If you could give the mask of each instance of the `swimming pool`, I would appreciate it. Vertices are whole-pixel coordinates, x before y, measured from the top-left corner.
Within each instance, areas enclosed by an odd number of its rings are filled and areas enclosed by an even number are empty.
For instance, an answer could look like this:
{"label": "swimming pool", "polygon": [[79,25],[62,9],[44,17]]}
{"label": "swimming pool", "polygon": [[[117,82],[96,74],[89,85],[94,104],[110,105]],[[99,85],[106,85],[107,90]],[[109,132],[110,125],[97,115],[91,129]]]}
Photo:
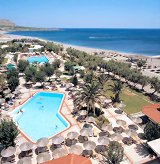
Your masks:
{"label": "swimming pool", "polygon": [[46,63],[48,62],[48,60],[46,56],[31,56],[33,57],[28,57],[27,59],[30,64],[31,62],[31,64],[35,62],[39,63],[43,63],[41,62]]}
{"label": "swimming pool", "polygon": [[[62,105],[64,97],[64,94],[59,93],[47,92],[40,92],[36,94],[25,103],[21,106],[14,110],[11,115],[12,115],[13,119],[22,133],[30,140],[35,143],[39,138],[45,137],[50,138],[64,130],[68,128],[69,128],[70,124],[60,113],[60,109]],[[21,110],[23,112],[18,112]]]}

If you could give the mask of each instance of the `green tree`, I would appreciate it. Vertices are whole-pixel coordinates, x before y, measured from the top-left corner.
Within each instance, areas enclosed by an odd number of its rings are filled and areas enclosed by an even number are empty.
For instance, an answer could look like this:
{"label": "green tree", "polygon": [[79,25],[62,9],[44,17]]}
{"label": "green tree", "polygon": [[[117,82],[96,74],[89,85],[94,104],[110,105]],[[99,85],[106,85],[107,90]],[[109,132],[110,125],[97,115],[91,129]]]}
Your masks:
{"label": "green tree", "polygon": [[143,91],[144,89],[144,87],[149,84],[149,78],[146,76],[141,76],[141,78],[139,80],[139,84],[141,84],[142,88]]}
{"label": "green tree", "polygon": [[111,90],[113,92],[114,96],[111,97],[113,103],[120,102],[120,94],[122,90],[123,86],[121,82],[119,81],[117,81],[113,83],[114,84],[109,86],[112,87],[108,90]]}
{"label": "green tree", "polygon": [[78,84],[78,79],[76,75],[74,75],[71,79],[71,83],[75,86],[79,85]]}
{"label": "green tree", "polygon": [[11,92],[15,91],[16,88],[19,84],[19,78],[17,77],[11,76],[8,80],[7,78],[8,84],[8,86],[11,91]]}
{"label": "green tree", "polygon": [[0,142],[4,147],[5,148],[9,147],[10,146],[15,146],[15,142],[14,144],[15,139],[18,135],[18,130],[15,124],[12,120],[8,120],[4,119],[2,121],[1,119],[0,126]]}
{"label": "green tree", "polygon": [[7,72],[7,79],[8,79],[13,76],[13,77],[17,77],[18,78],[19,77],[19,73],[17,69],[13,68],[8,71]]}
{"label": "green tree", "polygon": [[61,61],[59,59],[55,59],[53,63],[52,64],[52,65],[54,69],[58,69],[60,67]]}
{"label": "green tree", "polygon": [[137,65],[141,70],[141,67],[145,65],[146,63],[146,61],[144,60],[139,60],[137,61]]}
{"label": "green tree", "polygon": [[64,64],[64,69],[67,71],[71,71],[69,70],[73,69],[74,63],[70,62],[71,61],[66,61]]}
{"label": "green tree", "polygon": [[18,62],[18,66],[17,64],[19,72],[23,73],[29,64],[29,62],[25,60],[19,60]]}
{"label": "green tree", "polygon": [[144,129],[144,135],[148,141],[150,141],[160,138],[160,126],[159,125],[152,122],[148,122],[150,123],[147,123]]}
{"label": "green tree", "polygon": [[45,73],[48,78],[49,76],[49,81],[50,79],[50,78],[53,74],[54,73],[54,69],[51,64],[47,63],[45,65],[41,67],[41,70]]}
{"label": "green tree", "polygon": [[153,77],[152,79],[151,77],[151,82],[150,80],[151,86],[154,90],[152,94],[154,94],[156,92],[160,92],[160,82],[158,78],[157,77]]}
{"label": "green tree", "polygon": [[35,77],[36,73],[36,68],[32,65],[28,67],[27,67],[24,73],[25,73],[25,81],[28,82],[34,82]]}
{"label": "green tree", "polygon": [[45,82],[45,75],[46,77],[45,72],[39,71],[37,71],[35,77],[35,82],[40,82],[41,84],[41,86],[43,86],[43,82]]}
{"label": "green tree", "polygon": [[62,73],[61,71],[57,69],[56,71],[55,69],[55,73],[56,77],[61,78],[59,77],[63,74]]}
{"label": "green tree", "polygon": [[111,164],[118,164],[123,160],[124,150],[121,144],[116,141],[110,141],[109,145],[108,146],[107,151],[106,151],[103,153],[101,154],[104,156],[105,160],[106,163]]}
{"label": "green tree", "polygon": [[18,54],[14,54],[14,55],[13,59],[16,64],[18,59]]}
{"label": "green tree", "polygon": [[95,117],[96,115],[95,111],[96,107],[95,105],[98,104],[101,108],[101,98],[100,98],[102,95],[102,91],[99,85],[100,84],[94,83],[96,82],[92,82],[90,83],[84,84],[84,85],[80,87],[80,91],[78,91],[75,95],[74,101],[75,105],[75,107],[79,108],[81,104],[84,104],[87,108],[88,112],[90,111],[94,112],[93,113]]}

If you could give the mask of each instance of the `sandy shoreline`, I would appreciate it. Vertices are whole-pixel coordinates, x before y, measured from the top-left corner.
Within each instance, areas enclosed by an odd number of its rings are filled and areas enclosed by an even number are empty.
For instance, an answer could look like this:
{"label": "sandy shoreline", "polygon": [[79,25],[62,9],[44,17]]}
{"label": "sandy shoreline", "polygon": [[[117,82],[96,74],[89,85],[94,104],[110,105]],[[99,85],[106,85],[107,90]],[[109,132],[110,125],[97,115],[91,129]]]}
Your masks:
{"label": "sandy shoreline", "polygon": [[8,35],[8,31],[0,31],[0,42],[8,41],[14,39],[20,39],[24,38],[31,39],[39,39],[39,40],[52,42],[54,43],[63,45],[63,46],[65,49],[69,47],[75,48],[75,49],[86,52],[90,54],[93,54],[98,53],[98,56],[100,56],[104,58],[106,57],[113,56],[117,56],[130,58],[130,57],[134,58],[145,59],[151,59],[152,57],[152,60],[158,60],[159,63],[160,61],[160,56],[148,56],[136,54],[120,52],[111,50],[101,49],[86,47],[74,45],[67,44],[59,42],[47,40],[36,37],[24,36],[9,34]]}

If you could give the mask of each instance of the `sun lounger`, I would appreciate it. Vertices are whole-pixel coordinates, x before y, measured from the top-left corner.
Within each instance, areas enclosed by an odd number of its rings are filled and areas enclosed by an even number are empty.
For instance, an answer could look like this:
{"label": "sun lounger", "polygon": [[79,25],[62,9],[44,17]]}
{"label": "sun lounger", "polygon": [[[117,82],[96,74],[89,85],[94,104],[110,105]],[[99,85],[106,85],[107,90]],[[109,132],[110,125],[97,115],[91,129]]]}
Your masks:
{"label": "sun lounger", "polygon": [[96,137],[98,136],[97,129],[95,128],[93,128],[93,136]]}

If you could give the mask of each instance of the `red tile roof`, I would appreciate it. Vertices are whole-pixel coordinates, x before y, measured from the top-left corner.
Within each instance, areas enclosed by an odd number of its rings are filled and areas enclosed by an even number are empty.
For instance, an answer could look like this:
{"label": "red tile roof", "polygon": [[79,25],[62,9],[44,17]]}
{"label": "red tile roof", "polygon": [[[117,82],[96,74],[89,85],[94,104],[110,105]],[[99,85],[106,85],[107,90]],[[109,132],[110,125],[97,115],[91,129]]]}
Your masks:
{"label": "red tile roof", "polygon": [[91,160],[82,156],[77,155],[73,154],[69,154],[69,155],[56,159],[51,160],[47,162],[42,163],[44,164],[92,164]]}
{"label": "red tile roof", "polygon": [[155,103],[157,104],[153,104],[146,106],[145,105],[142,109],[142,112],[147,116],[153,121],[156,123],[160,124],[160,103]]}

